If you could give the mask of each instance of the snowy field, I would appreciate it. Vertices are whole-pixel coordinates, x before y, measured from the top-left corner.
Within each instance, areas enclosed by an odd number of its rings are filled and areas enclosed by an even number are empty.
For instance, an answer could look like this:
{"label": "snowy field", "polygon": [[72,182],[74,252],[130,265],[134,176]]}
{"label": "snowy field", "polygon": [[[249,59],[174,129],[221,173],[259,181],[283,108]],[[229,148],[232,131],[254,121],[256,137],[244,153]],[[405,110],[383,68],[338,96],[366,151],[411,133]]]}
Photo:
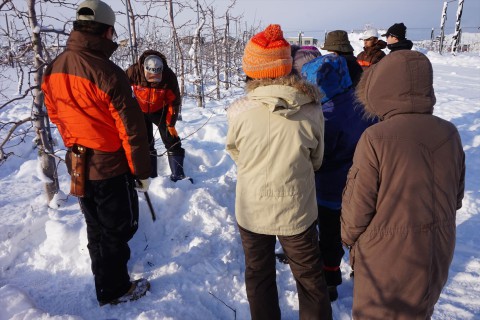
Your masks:
{"label": "snowy field", "polygon": [[[140,195],[140,227],[130,244],[132,251],[129,267],[132,278],[145,277],[152,283],[151,291],[140,300],[119,305],[99,307],[96,300],[87,247],[86,227],[76,199],[69,195],[69,177],[63,164],[59,168],[61,193],[58,197],[59,209],[47,208],[43,187],[43,179],[37,168],[36,150],[32,149],[32,135],[27,141],[11,144],[8,151],[15,153],[0,168],[0,319],[141,319],[250,319],[248,304],[245,291],[243,253],[234,215],[236,171],[235,165],[224,150],[224,142],[227,131],[225,108],[233,98],[226,98],[219,102],[208,102],[206,109],[197,109],[193,100],[184,101],[183,120],[176,125],[186,150],[185,172],[195,180],[195,185],[185,181],[174,183],[168,179],[169,170],[166,157],[159,157],[159,177],[152,180],[149,193],[157,214],[157,222],[152,222],[144,196]],[[466,154],[467,167],[466,190],[463,207],[457,214],[457,244],[448,282],[436,306],[433,319],[480,319],[480,57],[478,53],[462,54],[455,56],[425,52],[432,62],[437,101],[435,114],[454,123],[459,129]],[[295,286],[288,265],[277,263],[277,280],[283,319],[298,319],[298,300]],[[339,288],[339,300],[333,303],[334,319],[350,320],[353,283],[349,277],[348,255],[342,263],[344,282]],[[12,104],[0,111],[0,122],[15,121],[31,115],[28,103]],[[156,146],[160,153],[165,150],[159,138]],[[55,130],[54,135],[63,149],[60,137]],[[355,43],[356,55],[360,44]]]}

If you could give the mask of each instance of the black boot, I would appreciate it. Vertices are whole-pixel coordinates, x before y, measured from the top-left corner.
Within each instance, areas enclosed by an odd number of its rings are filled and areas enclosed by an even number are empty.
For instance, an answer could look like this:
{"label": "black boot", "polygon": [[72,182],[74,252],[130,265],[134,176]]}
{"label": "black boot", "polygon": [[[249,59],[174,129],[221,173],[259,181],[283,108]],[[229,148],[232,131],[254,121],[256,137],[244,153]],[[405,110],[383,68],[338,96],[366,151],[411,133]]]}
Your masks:
{"label": "black boot", "polygon": [[[170,179],[174,182],[185,179],[184,169],[183,171],[184,155],[185,152],[183,148],[181,152],[168,152],[168,158],[169,164],[172,174],[170,175]],[[192,183],[193,183],[191,179],[189,179]]]}
{"label": "black boot", "polygon": [[157,169],[157,151],[155,150],[150,150],[150,154],[151,170],[150,178],[154,178],[158,176]]}

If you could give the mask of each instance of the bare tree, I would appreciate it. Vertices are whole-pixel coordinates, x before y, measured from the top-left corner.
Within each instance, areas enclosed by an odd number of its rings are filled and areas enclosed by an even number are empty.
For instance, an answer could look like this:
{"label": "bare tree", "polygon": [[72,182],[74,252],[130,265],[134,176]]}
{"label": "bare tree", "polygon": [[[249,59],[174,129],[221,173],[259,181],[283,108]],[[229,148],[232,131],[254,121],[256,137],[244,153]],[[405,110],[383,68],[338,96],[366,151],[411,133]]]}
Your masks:
{"label": "bare tree", "polygon": [[182,96],[185,94],[185,61],[179,38],[175,22],[175,17],[174,13],[173,0],[168,0],[168,5],[169,19],[172,30],[172,35],[176,50],[175,54],[178,52],[179,59],[178,60],[180,64],[180,73],[179,71],[180,79],[180,92]]}
{"label": "bare tree", "polygon": [[126,8],[127,18],[128,22],[127,23],[129,32],[130,48],[132,58],[132,62],[133,64],[137,61],[138,57],[138,53],[137,40],[135,25],[135,15],[134,15],[130,0],[126,0]]}
{"label": "bare tree", "polygon": [[209,10],[211,17],[212,38],[213,48],[214,61],[213,66],[213,71],[215,75],[215,79],[216,87],[215,85],[216,98],[220,100],[220,66],[218,49],[217,40],[217,33],[215,27],[215,16],[213,7],[210,7]]}
{"label": "bare tree", "polygon": [[51,135],[49,130],[50,125],[47,113],[44,107],[44,98],[40,87],[43,76],[43,69],[45,62],[43,59],[43,47],[40,32],[41,28],[38,24],[35,6],[35,0],[28,0],[28,14],[31,30],[31,35],[34,54],[34,86],[32,92],[33,96],[32,115],[36,133],[36,141],[40,147],[38,150],[38,158],[42,172],[48,180],[45,184],[46,193],[49,203],[59,190],[55,159],[48,154],[53,154],[53,148]]}
{"label": "bare tree", "polygon": [[203,77],[201,63],[202,56],[201,51],[201,31],[205,23],[205,15],[202,9],[197,0],[197,25],[190,50],[189,49],[189,54],[192,60],[192,65],[194,72],[194,77],[193,82],[195,87],[197,106],[203,108],[204,106]]}
{"label": "bare tree", "polygon": [[[40,88],[42,80],[44,67],[50,58],[48,51],[44,44],[43,34],[50,32],[56,34],[58,44],[58,35],[67,35],[64,24],[64,30],[56,30],[43,27],[39,21],[36,6],[43,6],[42,1],[28,0],[22,4],[6,1],[0,3],[0,9],[7,8],[10,19],[7,19],[7,30],[1,30],[3,35],[8,38],[11,61],[10,65],[17,69],[18,84],[17,91],[17,97],[13,98],[5,97],[8,101],[1,105],[0,110],[18,101],[24,101],[30,99],[31,112],[29,117],[0,124],[0,128],[7,134],[0,136],[0,161],[6,161],[9,156],[15,155],[11,152],[6,152],[6,148],[10,148],[19,141],[24,142],[27,135],[34,130],[34,139],[38,154],[38,160],[42,174],[45,179],[45,189],[48,202],[50,202],[58,191],[58,182],[56,166],[56,158],[53,148],[53,142],[50,130],[50,124],[44,104],[43,94]],[[65,1],[58,1],[50,0],[52,4],[72,6]],[[26,77],[24,69],[29,70]],[[30,127],[24,126],[30,122]],[[28,87],[23,90],[25,83]]]}

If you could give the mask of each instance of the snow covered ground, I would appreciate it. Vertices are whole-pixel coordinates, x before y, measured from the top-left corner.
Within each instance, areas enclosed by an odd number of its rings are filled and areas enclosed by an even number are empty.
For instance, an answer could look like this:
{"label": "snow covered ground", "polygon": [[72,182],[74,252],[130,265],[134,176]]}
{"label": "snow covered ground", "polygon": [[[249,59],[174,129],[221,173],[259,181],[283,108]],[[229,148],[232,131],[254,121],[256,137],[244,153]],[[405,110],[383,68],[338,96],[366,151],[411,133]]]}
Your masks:
{"label": "snow covered ground", "polygon": [[[183,120],[176,126],[182,137],[188,137],[182,142],[186,150],[185,172],[195,180],[195,185],[185,181],[174,183],[168,179],[169,172],[166,157],[159,158],[159,177],[153,179],[149,193],[157,214],[157,221],[153,223],[143,195],[140,195],[140,227],[130,244],[132,251],[129,267],[132,278],[145,277],[152,283],[151,291],[140,300],[119,305],[99,307],[96,300],[88,253],[85,223],[76,199],[68,195],[69,177],[63,164],[59,168],[61,193],[58,197],[59,209],[47,208],[43,187],[43,179],[37,168],[36,152],[32,147],[31,140],[12,145],[9,150],[15,153],[0,168],[0,319],[219,319],[250,319],[245,290],[243,253],[234,215],[236,171],[235,165],[224,150],[224,141],[227,130],[225,108],[233,98],[226,98],[220,102],[208,102],[206,109],[197,109],[193,101],[184,101]],[[434,82],[437,99],[435,114],[454,123],[461,133],[467,160],[466,192],[463,207],[457,215],[457,244],[448,282],[435,309],[434,319],[480,319],[480,166],[480,58],[478,54],[442,55],[426,52],[434,66]],[[277,263],[277,280],[283,319],[298,319],[298,300],[295,286],[288,265]],[[340,299],[333,304],[334,319],[350,320],[353,283],[349,277],[348,256],[342,264],[344,283],[339,288]],[[0,112],[0,121],[14,121],[30,115],[28,102],[9,106]],[[157,149],[162,152],[164,148],[159,138]],[[63,148],[58,132],[53,133]],[[356,51],[362,46],[355,42]]]}

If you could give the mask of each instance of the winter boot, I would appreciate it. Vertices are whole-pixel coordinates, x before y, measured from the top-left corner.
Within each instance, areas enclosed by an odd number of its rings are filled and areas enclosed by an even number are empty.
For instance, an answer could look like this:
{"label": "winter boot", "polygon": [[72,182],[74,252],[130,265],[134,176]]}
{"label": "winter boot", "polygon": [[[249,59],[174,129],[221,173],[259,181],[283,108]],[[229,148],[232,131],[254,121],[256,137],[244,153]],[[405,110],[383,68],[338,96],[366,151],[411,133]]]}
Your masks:
{"label": "winter boot", "polygon": [[[170,179],[174,182],[185,179],[186,177],[183,170],[184,156],[185,152],[182,148],[181,152],[168,152],[168,158],[169,164],[172,174],[170,175]],[[192,183],[193,183],[191,179],[189,179]]]}
{"label": "winter boot", "polygon": [[158,176],[157,169],[157,152],[154,148],[154,150],[150,150],[150,154],[151,170],[150,178],[154,178]]}
{"label": "winter boot", "polygon": [[148,280],[142,278],[132,282],[131,285],[130,289],[122,296],[118,298],[108,302],[100,302],[100,306],[103,306],[107,304],[115,305],[120,303],[124,303],[130,301],[138,300],[139,298],[143,297],[150,288],[150,284]]}

